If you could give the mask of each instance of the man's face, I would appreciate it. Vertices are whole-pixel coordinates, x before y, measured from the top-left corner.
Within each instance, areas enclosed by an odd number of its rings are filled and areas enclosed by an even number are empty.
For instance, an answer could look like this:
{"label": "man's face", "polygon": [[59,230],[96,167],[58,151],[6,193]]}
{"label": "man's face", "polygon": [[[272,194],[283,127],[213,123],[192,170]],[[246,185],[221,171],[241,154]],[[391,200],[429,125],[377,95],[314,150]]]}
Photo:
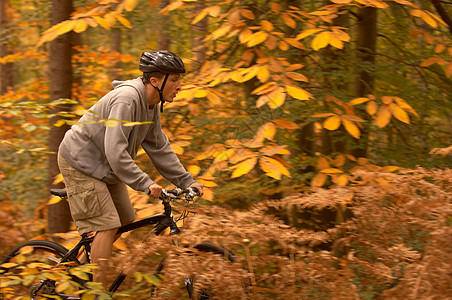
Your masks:
{"label": "man's face", "polygon": [[[180,74],[169,74],[168,78],[163,89],[163,99],[168,102],[172,102],[176,95],[180,90],[181,89],[180,80],[181,77]],[[159,80],[159,88],[163,84],[164,78],[163,76],[163,78]]]}

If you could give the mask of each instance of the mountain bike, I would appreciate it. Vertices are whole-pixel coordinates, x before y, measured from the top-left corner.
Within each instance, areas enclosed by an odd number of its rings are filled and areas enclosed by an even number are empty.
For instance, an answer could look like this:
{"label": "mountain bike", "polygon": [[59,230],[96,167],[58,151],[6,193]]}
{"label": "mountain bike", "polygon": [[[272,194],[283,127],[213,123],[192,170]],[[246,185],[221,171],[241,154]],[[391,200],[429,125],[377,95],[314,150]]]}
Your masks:
{"label": "mountain bike", "polygon": [[[11,274],[19,275],[32,264],[36,266],[40,265],[59,267],[63,266],[69,268],[80,265],[79,259],[84,253],[88,264],[91,263],[90,257],[91,245],[94,235],[83,234],[77,244],[70,250],[55,242],[46,240],[30,240],[15,247],[6,255],[0,263],[0,275]],[[171,235],[181,233],[177,222],[186,218],[189,212],[185,209],[176,221],[173,215],[171,202],[177,200],[194,203],[194,199],[197,195],[196,191],[191,188],[184,190],[177,188],[170,190],[163,190],[159,198],[163,202],[164,212],[139,220],[123,226],[118,229],[118,235],[141,228],[154,225],[147,235],[154,234],[158,236],[168,228]],[[13,291],[14,296],[25,295],[35,299],[41,298],[50,299],[77,300],[80,296],[73,296],[57,293],[58,279],[37,274],[33,281],[29,283],[30,287],[17,285],[17,290]],[[232,253],[209,242],[205,242],[193,246],[183,245],[195,253],[199,251],[222,255],[226,261],[234,262],[235,258]],[[121,271],[108,289],[110,293],[116,292],[127,276],[126,272]],[[183,279],[189,298],[193,300],[194,290],[193,276]],[[67,193],[65,189],[52,189],[50,193],[67,201]],[[90,274],[89,278],[73,276],[73,281],[79,283],[81,288],[85,288],[85,282],[93,280]],[[165,259],[163,257],[154,274],[161,274],[164,269]],[[199,299],[210,299],[209,291],[203,290],[199,295]],[[151,287],[151,298],[155,293],[156,285]]]}

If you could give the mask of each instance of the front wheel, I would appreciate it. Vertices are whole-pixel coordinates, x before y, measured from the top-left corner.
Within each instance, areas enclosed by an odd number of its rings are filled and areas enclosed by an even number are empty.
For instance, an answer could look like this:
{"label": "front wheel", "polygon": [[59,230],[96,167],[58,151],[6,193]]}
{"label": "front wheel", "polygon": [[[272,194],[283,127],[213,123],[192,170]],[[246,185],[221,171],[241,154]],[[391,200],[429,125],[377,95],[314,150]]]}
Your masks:
{"label": "front wheel", "polygon": [[[156,270],[156,275],[174,283],[175,277],[188,265],[193,266],[197,265],[198,273],[202,272],[199,266],[205,265],[206,261],[211,261],[213,265],[218,265],[220,263],[225,263],[229,264],[235,262],[235,258],[231,251],[218,247],[214,244],[209,242],[205,242],[192,247],[185,247],[178,253],[177,257],[166,257],[161,261]],[[189,271],[191,275],[184,278],[183,283],[185,287],[185,296],[188,292],[189,299],[210,299],[213,297],[213,293],[208,286],[200,287],[196,279],[200,277]],[[166,290],[161,293],[159,298],[166,298],[161,294],[169,296],[169,298],[182,297],[179,289],[170,290]],[[159,297],[157,289],[154,285],[151,290],[151,299]],[[166,287],[171,285],[165,284]],[[188,275],[186,271],[184,275]]]}
{"label": "front wheel", "polygon": [[[14,248],[4,257],[0,263],[0,271],[4,281],[0,290],[0,295],[5,299],[12,299],[16,296],[28,296],[35,300],[40,295],[51,295],[55,293],[57,274],[51,270],[59,264],[68,251],[65,247],[51,241],[41,240],[32,240],[19,245]],[[77,264],[76,258],[72,263]]]}

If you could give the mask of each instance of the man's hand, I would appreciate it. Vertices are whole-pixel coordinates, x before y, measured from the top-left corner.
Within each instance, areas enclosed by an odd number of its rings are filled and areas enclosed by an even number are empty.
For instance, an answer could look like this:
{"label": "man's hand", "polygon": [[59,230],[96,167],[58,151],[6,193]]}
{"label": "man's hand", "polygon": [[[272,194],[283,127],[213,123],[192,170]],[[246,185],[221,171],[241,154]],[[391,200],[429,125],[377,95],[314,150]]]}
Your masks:
{"label": "man's hand", "polygon": [[149,187],[149,192],[150,190],[149,196],[153,198],[157,198],[159,197],[161,193],[163,188],[159,185],[155,183]]}
{"label": "man's hand", "polygon": [[198,191],[199,196],[202,196],[203,194],[203,184],[196,182],[192,183],[189,187],[194,188]]}

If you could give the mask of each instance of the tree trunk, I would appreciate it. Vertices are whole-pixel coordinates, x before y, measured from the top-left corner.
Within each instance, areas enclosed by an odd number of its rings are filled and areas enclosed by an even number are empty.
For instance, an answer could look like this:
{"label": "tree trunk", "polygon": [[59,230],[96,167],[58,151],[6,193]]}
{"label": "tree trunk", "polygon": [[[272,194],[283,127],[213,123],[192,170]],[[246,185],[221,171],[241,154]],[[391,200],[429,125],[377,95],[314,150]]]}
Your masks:
{"label": "tree trunk", "polygon": [[[72,67],[71,63],[72,53],[72,33],[67,33],[54,39],[50,45],[50,99],[55,100],[63,98],[71,99],[72,93]],[[55,185],[53,183],[54,177],[60,173],[57,163],[56,155],[59,146],[68,127],[64,126],[57,127],[53,126],[60,117],[53,117],[50,121],[51,129],[49,135],[49,150],[55,154],[49,154],[49,174],[48,172],[49,187],[62,187],[62,183]],[[51,233],[69,231],[71,218],[67,201],[61,201],[56,204],[48,205],[48,231]],[[52,0],[53,9],[52,10],[52,24],[57,24],[69,18],[73,10],[72,4],[72,0]],[[53,108],[49,113],[54,114],[63,111],[67,111],[71,109],[66,105],[61,105]]]}
{"label": "tree trunk", "polygon": [[[13,53],[7,43],[9,17],[8,13],[9,1],[7,0],[0,0],[0,32],[2,32],[2,43],[0,47],[0,56],[4,57]],[[0,94],[5,94],[9,90],[13,88],[14,82],[14,64],[12,63],[1,64],[1,70]]]}
{"label": "tree trunk", "polygon": [[119,28],[113,28],[111,34],[111,53],[114,55],[118,54],[118,58],[112,63],[111,72],[111,80],[122,80],[121,73],[121,62],[119,56],[121,52],[121,29]]}
{"label": "tree trunk", "polygon": [[[169,35],[166,29],[167,28],[169,27],[169,16],[163,15],[158,17],[161,18],[160,25],[161,23],[158,33],[157,41],[159,50],[170,50],[171,42],[169,38]],[[161,0],[160,3],[160,8],[163,8],[170,4],[169,0]]]}
{"label": "tree trunk", "polygon": [[[193,43],[194,65],[194,69],[197,70],[205,63],[206,59],[206,49],[205,45],[202,41],[206,34],[208,30],[208,20],[206,16],[204,19],[197,23],[192,26],[192,29],[194,33],[193,40],[192,45]],[[196,8],[195,14],[199,13],[206,7],[205,0],[199,0],[195,3]]]}
{"label": "tree trunk", "polygon": [[[358,15],[357,40],[357,57],[358,61],[357,66],[362,66],[359,70],[355,80],[354,89],[354,97],[364,97],[369,94],[373,94],[374,90],[374,78],[375,56],[377,36],[377,8],[369,7],[361,8]],[[356,157],[367,157],[368,139],[368,128],[364,127],[361,132],[361,136],[360,140],[356,140],[355,146],[351,153]]]}

